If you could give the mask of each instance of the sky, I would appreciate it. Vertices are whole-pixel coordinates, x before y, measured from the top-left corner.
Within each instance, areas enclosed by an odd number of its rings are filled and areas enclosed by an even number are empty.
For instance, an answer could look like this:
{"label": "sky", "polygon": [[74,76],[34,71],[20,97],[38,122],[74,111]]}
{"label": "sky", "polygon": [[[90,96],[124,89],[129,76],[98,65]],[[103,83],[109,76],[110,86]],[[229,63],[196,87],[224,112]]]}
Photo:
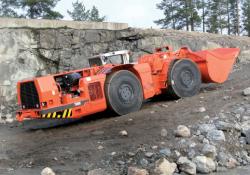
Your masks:
{"label": "sky", "polygon": [[[128,23],[130,27],[150,28],[151,27],[156,28],[160,28],[160,26],[157,26],[153,21],[159,19],[163,17],[163,12],[157,9],[156,8],[156,4],[162,1],[160,0],[80,0],[78,1],[82,1],[85,5],[87,9],[90,9],[94,5],[98,8],[101,15],[105,15],[106,17],[106,21],[109,22],[115,22]],[[72,10],[72,2],[77,1],[75,0],[60,0],[55,10],[59,11],[60,13],[64,15],[64,19],[67,20],[71,20],[70,16],[67,14],[67,10]]]}

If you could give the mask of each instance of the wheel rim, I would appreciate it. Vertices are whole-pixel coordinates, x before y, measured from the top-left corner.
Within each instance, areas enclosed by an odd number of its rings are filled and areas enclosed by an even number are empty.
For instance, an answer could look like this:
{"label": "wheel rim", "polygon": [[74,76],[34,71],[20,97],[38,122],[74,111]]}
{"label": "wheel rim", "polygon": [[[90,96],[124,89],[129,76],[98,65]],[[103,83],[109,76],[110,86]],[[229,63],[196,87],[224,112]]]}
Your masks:
{"label": "wheel rim", "polygon": [[181,72],[180,77],[181,83],[187,88],[191,87],[194,81],[194,78],[192,72],[188,70],[184,70],[186,71]]}
{"label": "wheel rim", "polygon": [[128,84],[123,84],[119,87],[118,92],[118,93],[120,100],[124,103],[129,103],[133,100],[134,96],[134,92],[132,86]]}

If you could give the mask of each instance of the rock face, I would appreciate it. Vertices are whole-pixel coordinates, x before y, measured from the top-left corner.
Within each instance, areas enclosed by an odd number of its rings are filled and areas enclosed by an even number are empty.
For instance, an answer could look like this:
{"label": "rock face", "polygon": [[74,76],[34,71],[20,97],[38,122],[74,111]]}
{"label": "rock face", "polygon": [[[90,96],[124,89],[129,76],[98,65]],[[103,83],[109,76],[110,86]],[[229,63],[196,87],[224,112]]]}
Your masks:
{"label": "rock face", "polygon": [[176,50],[182,46],[188,46],[193,50],[209,49],[219,47],[239,47],[243,49],[239,58],[243,62],[249,60],[250,46],[249,38],[243,37],[224,36],[211,34],[204,34],[192,32],[186,32],[170,30],[146,29],[147,30],[131,28],[118,31],[106,30],[93,30],[82,29],[84,30],[62,28],[54,29],[10,28],[0,29],[0,106],[3,104],[8,107],[0,111],[2,118],[7,114],[15,115],[14,112],[16,109],[16,82],[26,78],[75,69],[81,68],[87,66],[87,58],[91,56],[99,53],[125,49],[133,51],[132,60],[136,60],[139,56],[144,54],[148,51],[153,51],[155,47],[166,45],[172,45]]}

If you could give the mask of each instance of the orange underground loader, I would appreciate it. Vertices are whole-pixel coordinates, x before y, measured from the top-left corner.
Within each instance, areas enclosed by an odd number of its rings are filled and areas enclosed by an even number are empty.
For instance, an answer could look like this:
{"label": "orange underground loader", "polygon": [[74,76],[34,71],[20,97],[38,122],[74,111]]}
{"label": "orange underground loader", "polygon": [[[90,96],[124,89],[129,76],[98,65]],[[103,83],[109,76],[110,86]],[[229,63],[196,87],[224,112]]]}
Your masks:
{"label": "orange underground loader", "polygon": [[201,83],[222,83],[226,81],[240,51],[238,48],[220,48],[218,49],[194,52],[185,47],[179,50],[174,52],[171,47],[167,46],[161,48],[157,48],[153,54],[144,55],[138,59],[138,63],[126,64],[109,64],[87,68],[51,75],[40,77],[18,82],[17,86],[18,102],[20,109],[17,113],[17,120],[21,122],[28,119],[76,119],[103,111],[109,108],[119,115],[123,115],[140,110],[143,100],[159,95],[170,94],[178,98],[193,96],[199,92]]}

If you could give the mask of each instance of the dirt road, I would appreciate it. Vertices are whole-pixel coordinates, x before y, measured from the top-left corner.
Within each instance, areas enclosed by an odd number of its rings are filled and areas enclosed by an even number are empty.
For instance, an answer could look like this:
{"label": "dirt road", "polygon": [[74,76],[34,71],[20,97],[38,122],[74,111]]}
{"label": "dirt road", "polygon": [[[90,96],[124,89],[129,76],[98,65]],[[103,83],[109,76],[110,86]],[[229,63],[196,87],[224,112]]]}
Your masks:
{"label": "dirt road", "polygon": [[[150,148],[155,145],[159,147],[173,147],[176,139],[174,135],[174,131],[178,125],[183,124],[187,126],[202,121],[206,115],[213,117],[217,115],[222,110],[226,111],[230,109],[231,105],[242,103],[244,99],[241,94],[243,89],[250,86],[250,64],[237,66],[227,82],[221,85],[210,84],[203,87],[200,94],[194,97],[183,99],[177,101],[165,100],[157,98],[145,103],[142,111],[119,117],[111,117],[106,114],[101,113],[90,118],[71,125],[51,129],[31,131],[24,129],[17,124],[3,125],[0,126],[0,174],[31,175],[39,174],[44,167],[51,167],[58,175],[83,175],[89,170],[97,168],[113,169],[115,174],[126,174],[126,166],[142,164],[141,160],[146,160],[149,167],[153,165],[153,159],[147,159],[137,150],[144,149],[148,151],[156,152]],[[161,137],[161,128],[166,128],[168,132],[168,137]],[[208,110],[204,113],[200,113],[194,112],[200,107],[204,107]],[[120,130],[126,130],[128,133],[128,137],[119,135]],[[133,158],[129,157],[129,152],[134,153],[138,153]],[[225,96],[229,96],[231,100],[225,100]]]}

